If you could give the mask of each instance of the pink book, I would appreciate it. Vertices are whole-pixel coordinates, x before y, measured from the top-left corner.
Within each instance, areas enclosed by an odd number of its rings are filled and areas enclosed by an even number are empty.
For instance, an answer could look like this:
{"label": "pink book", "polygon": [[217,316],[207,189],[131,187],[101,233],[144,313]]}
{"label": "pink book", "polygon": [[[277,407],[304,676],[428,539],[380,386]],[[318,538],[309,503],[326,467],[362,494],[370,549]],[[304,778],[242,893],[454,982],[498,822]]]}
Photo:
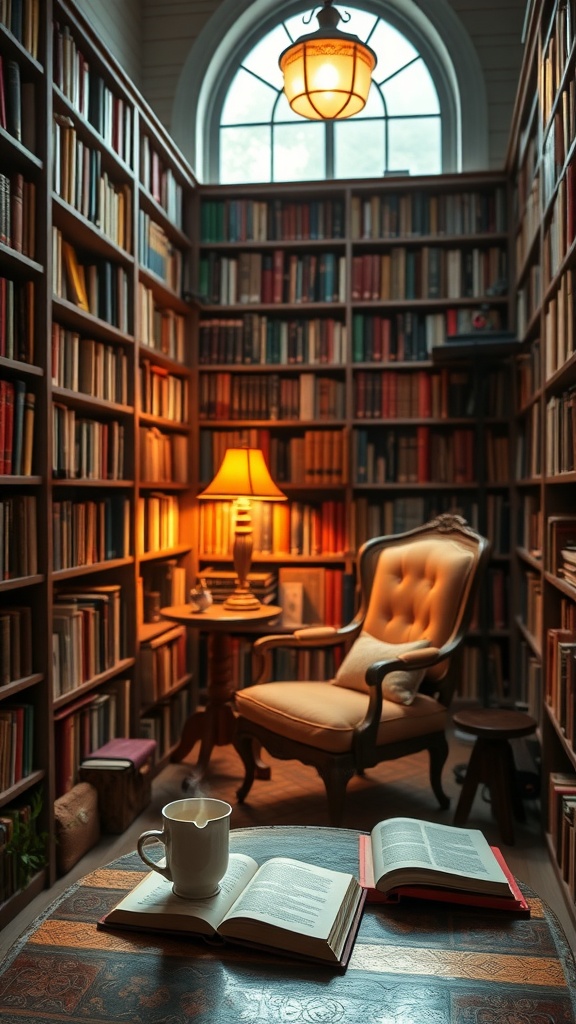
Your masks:
{"label": "pink book", "polygon": [[82,763],[82,768],[91,767],[97,768],[102,767],[119,768],[132,766],[139,769],[148,762],[154,760],[156,741],[151,739],[141,738],[121,738],[111,740],[90,754]]}

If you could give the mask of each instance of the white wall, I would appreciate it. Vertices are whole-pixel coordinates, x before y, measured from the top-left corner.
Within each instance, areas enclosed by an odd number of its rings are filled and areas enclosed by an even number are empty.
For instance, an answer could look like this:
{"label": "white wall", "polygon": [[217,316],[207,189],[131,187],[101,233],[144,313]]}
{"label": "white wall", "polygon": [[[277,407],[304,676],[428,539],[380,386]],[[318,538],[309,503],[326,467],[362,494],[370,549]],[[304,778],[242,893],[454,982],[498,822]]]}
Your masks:
{"label": "white wall", "polygon": [[[87,0],[77,0],[79,6],[125,68],[166,127],[171,130],[173,102],[181,70],[192,45],[204,26],[217,11],[222,0]],[[484,72],[488,105],[489,135],[489,168],[500,169],[504,163],[514,101],[522,54],[521,36],[526,0],[444,0],[451,6],[469,35]]]}
{"label": "white wall", "polygon": [[93,27],[99,36],[139,90],[143,93],[142,84],[142,43],[143,39],[142,24],[142,0],[76,0],[76,6]]}

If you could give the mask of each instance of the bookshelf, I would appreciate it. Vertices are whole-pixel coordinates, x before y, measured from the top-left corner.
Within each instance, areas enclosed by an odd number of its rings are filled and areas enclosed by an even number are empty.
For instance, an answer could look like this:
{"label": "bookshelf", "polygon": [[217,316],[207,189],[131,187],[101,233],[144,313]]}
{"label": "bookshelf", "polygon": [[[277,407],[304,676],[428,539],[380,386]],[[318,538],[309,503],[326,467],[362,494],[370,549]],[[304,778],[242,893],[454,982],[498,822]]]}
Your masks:
{"label": "bookshelf", "polygon": [[576,55],[575,12],[573,3],[562,0],[552,3],[534,3],[527,31],[525,57],[517,100],[509,155],[510,174],[514,183],[516,268],[515,281],[518,334],[523,347],[515,362],[517,444],[514,493],[515,517],[515,589],[519,600],[514,625],[520,697],[538,721],[542,763],[542,811],[552,860],[567,903],[574,915],[575,877],[569,839],[573,826],[569,813],[570,785],[562,789],[561,775],[576,783],[576,752],[574,730],[574,651],[576,612],[576,589],[568,555],[562,554],[575,538],[573,513],[575,476],[572,403],[576,376],[573,293],[575,240],[574,197],[576,110],[574,75]]}
{"label": "bookshelf", "polygon": [[[209,482],[227,446],[245,443],[263,448],[274,478],[289,497],[287,505],[263,512],[255,527],[254,567],[278,569],[280,582],[296,572],[325,577],[320,617],[337,625],[354,613],[354,551],[370,536],[404,530],[440,512],[455,509],[494,540],[494,557],[478,637],[489,628],[499,637],[482,673],[477,644],[469,649],[464,698],[493,702],[508,698],[510,673],[508,656],[509,421],[509,352],[493,355],[479,383],[475,357],[451,357],[437,364],[432,355],[450,334],[469,333],[480,310],[498,332],[509,326],[507,188],[505,175],[487,174],[450,177],[228,188],[209,186],[201,188],[198,293],[201,304],[198,341],[200,483]],[[231,560],[229,510],[204,504],[200,511],[199,570]]]}
{"label": "bookshelf", "polygon": [[158,766],[168,759],[195,701],[185,633],[158,619],[155,608],[183,600],[194,578],[191,487],[195,467],[191,440],[191,343],[197,311],[188,300],[196,183],[190,169],[158,121],[75,8],[65,2],[32,3],[7,5],[0,29],[0,141],[5,179],[0,214],[0,342],[2,529],[0,588],[1,651],[0,718],[3,750],[13,733],[19,749],[0,774],[0,816],[3,846],[14,814],[22,821],[42,804],[37,829],[50,835],[46,862],[29,878],[3,871],[7,884],[0,893],[0,927],[56,876],[52,802],[76,781],[79,759],[114,735],[150,735],[157,740]]}

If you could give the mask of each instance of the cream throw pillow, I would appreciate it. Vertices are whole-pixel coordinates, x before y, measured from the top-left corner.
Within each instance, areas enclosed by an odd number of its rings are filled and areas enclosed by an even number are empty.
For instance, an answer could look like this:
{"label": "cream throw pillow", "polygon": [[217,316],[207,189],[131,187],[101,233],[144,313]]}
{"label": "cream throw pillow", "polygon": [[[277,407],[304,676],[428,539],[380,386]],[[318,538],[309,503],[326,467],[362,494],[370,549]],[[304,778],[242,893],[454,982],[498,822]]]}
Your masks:
{"label": "cream throw pillow", "polygon": [[[335,678],[334,684],[359,691],[370,692],[365,680],[366,672],[369,666],[377,662],[397,657],[405,653],[429,647],[430,643],[427,639],[397,644],[385,642],[363,630],[342,662]],[[425,669],[417,670],[398,670],[388,673],[383,680],[383,697],[397,703],[408,705],[412,703],[416,692],[425,674]]]}

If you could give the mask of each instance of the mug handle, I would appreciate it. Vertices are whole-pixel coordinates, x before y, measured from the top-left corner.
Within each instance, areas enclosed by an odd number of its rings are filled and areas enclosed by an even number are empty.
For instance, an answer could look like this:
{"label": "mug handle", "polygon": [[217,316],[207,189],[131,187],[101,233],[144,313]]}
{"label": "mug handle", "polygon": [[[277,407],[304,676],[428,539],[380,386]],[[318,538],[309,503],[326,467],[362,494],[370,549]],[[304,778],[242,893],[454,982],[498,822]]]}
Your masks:
{"label": "mug handle", "polygon": [[149,858],[145,851],[145,846],[150,843],[160,843],[165,846],[165,834],[163,830],[150,830],[141,834],[137,841],[137,852],[146,865],[155,871],[161,874],[169,881],[173,881],[167,864],[163,867]]}

